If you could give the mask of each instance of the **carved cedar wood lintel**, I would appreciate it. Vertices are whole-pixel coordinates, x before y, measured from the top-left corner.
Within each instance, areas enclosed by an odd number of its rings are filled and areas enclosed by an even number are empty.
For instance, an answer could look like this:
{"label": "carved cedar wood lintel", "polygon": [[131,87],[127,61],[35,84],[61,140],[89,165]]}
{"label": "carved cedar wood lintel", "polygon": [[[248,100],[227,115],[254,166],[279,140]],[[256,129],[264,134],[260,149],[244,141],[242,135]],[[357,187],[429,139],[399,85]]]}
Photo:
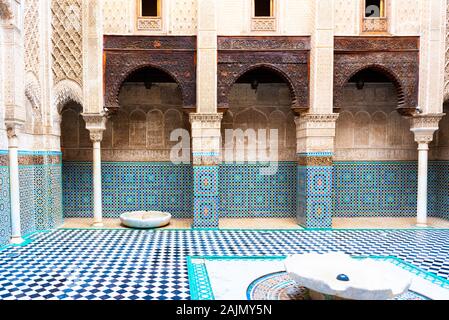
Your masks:
{"label": "carved cedar wood lintel", "polygon": [[122,85],[126,78],[135,71],[147,67],[151,67],[159,69],[170,75],[178,84],[182,93],[183,107],[191,110],[196,107],[196,69],[195,64],[196,36],[116,36],[104,35],[105,71],[104,79],[105,85],[105,106],[112,111],[119,109],[118,100],[118,96]]}
{"label": "carved cedar wood lintel", "polygon": [[265,67],[280,75],[286,82],[289,87],[291,95],[293,109],[306,111],[309,107],[309,78],[308,73],[309,67],[310,37],[282,36],[249,36],[229,37],[225,37],[218,37],[218,108],[223,111],[229,108],[229,97],[233,84],[244,74],[259,67]]}
{"label": "carved cedar wood lintel", "polygon": [[338,111],[343,105],[343,91],[344,87],[351,77],[360,71],[367,68],[371,68],[381,72],[387,76],[395,86],[398,94],[398,106],[397,110],[401,115],[410,116],[414,114],[417,106],[418,100],[419,58],[419,37],[377,37],[368,36],[364,37],[335,37],[335,57],[334,88],[334,100],[335,110]]}

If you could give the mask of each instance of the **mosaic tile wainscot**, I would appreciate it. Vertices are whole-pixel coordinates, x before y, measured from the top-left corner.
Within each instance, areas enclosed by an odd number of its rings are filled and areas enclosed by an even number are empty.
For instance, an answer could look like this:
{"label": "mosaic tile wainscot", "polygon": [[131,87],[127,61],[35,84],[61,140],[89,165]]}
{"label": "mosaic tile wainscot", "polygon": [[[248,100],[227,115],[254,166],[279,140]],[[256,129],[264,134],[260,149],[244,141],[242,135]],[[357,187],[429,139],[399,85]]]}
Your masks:
{"label": "mosaic tile wainscot", "polygon": [[8,243],[10,238],[11,232],[10,209],[10,203],[9,188],[10,190],[9,181],[9,171],[8,167],[7,158],[8,151],[0,150],[0,246]]}
{"label": "mosaic tile wainscot", "polygon": [[61,152],[29,152],[21,151],[19,154],[19,172],[20,194],[21,216],[21,231],[24,236],[36,231],[53,229],[63,224],[62,207]]}
{"label": "mosaic tile wainscot", "polygon": [[[416,213],[417,191],[417,161],[399,161],[397,162],[334,162],[334,180],[333,184],[334,200],[334,216],[341,217],[414,217]],[[429,165],[428,186],[428,210],[429,216],[435,216],[443,218],[449,218],[449,162],[437,161],[430,161]]]}
{"label": "mosaic tile wainscot", "polygon": [[[118,218],[122,212],[140,210],[154,210],[170,212],[174,218],[192,218],[193,214],[193,177],[191,165],[177,165],[167,162],[102,162],[102,181],[103,215],[107,218]],[[63,163],[63,199],[64,217],[92,217],[93,212],[92,201],[92,162],[74,162],[68,161]]]}
{"label": "mosaic tile wainscot", "polygon": [[219,170],[220,217],[245,218],[294,218],[296,214],[296,162],[277,162],[277,171],[271,175],[267,175],[260,169],[267,168],[267,165],[254,163],[236,164],[221,164]]}

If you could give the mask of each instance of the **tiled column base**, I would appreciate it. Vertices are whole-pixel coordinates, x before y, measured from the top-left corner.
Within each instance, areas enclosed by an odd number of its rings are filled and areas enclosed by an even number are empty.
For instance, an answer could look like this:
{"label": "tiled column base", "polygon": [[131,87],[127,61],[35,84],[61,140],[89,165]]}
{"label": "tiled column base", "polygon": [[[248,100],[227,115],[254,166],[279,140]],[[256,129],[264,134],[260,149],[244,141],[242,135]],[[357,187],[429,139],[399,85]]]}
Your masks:
{"label": "tiled column base", "polygon": [[333,208],[332,201],[332,182],[333,176],[332,153],[308,153],[306,154],[299,154],[297,180],[298,178],[297,197],[297,219],[299,224],[306,228],[332,228],[332,212]]}
{"label": "tiled column base", "polygon": [[194,211],[193,228],[218,228],[219,218],[219,198],[218,183],[219,169],[218,165],[213,165],[209,166],[193,166],[194,188]]}

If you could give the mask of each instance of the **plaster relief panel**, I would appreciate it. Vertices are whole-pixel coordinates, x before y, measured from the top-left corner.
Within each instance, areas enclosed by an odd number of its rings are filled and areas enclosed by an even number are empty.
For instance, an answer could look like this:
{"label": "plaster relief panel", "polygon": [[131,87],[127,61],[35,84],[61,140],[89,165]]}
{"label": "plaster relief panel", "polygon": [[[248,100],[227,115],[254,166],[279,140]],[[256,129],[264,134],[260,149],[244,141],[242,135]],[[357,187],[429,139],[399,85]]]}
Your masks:
{"label": "plaster relief panel", "polygon": [[131,21],[133,12],[132,9],[134,7],[132,4],[133,0],[105,0],[105,3],[103,7],[103,16],[104,22],[103,26],[105,34],[128,34],[132,31]]}
{"label": "plaster relief panel", "polygon": [[25,0],[24,18],[26,22],[24,25],[24,36],[25,58],[25,68],[26,72],[32,72],[36,78],[39,78],[40,58],[39,51],[40,53],[40,46],[39,41],[40,37],[39,30],[39,25],[40,21],[39,14],[39,0]]}
{"label": "plaster relief panel", "polygon": [[355,84],[348,84],[345,88],[343,98],[344,104],[336,124],[335,161],[371,161],[416,160],[416,147],[408,120],[400,115],[395,109],[397,104],[397,94],[393,85],[385,83],[368,83],[361,90],[356,88]]}
{"label": "plaster relief panel", "polygon": [[69,79],[74,81],[82,87],[82,10],[81,4],[82,0],[53,0],[51,4],[52,20],[52,38],[51,38],[53,50],[52,54],[53,58],[53,64],[52,68],[54,76],[54,82],[55,84],[63,80]]}
{"label": "plaster relief panel", "polygon": [[[294,119],[294,114],[290,108],[291,102],[290,94],[286,84],[274,83],[259,84],[257,90],[252,89],[250,84],[244,84],[236,83],[232,88],[229,99],[231,105],[223,117],[221,130],[222,138],[223,154],[232,155],[232,159],[243,162],[266,161],[271,152],[270,145],[270,140],[276,137],[270,137],[270,129],[277,129],[278,161],[296,161],[296,129]],[[249,128],[255,135],[243,135],[235,134],[235,143],[226,138],[226,129],[240,129],[244,132]],[[261,129],[266,130],[266,135],[260,136],[257,131]],[[259,149],[259,142],[267,147]],[[228,157],[223,160],[229,160]]]}

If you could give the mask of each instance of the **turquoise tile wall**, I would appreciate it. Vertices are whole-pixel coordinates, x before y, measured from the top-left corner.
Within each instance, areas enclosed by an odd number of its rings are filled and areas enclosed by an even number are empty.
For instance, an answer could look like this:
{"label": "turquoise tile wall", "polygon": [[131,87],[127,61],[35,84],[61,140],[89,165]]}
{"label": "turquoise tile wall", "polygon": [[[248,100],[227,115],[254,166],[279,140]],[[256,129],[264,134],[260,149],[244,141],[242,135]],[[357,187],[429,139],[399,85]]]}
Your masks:
{"label": "turquoise tile wall", "polygon": [[[174,218],[191,218],[193,214],[193,177],[191,165],[176,165],[166,162],[102,162],[102,171],[103,217],[118,218],[121,213],[128,211],[143,210],[153,210],[170,212]],[[63,199],[64,217],[92,217],[93,212],[92,201],[92,162],[63,162]]]}

